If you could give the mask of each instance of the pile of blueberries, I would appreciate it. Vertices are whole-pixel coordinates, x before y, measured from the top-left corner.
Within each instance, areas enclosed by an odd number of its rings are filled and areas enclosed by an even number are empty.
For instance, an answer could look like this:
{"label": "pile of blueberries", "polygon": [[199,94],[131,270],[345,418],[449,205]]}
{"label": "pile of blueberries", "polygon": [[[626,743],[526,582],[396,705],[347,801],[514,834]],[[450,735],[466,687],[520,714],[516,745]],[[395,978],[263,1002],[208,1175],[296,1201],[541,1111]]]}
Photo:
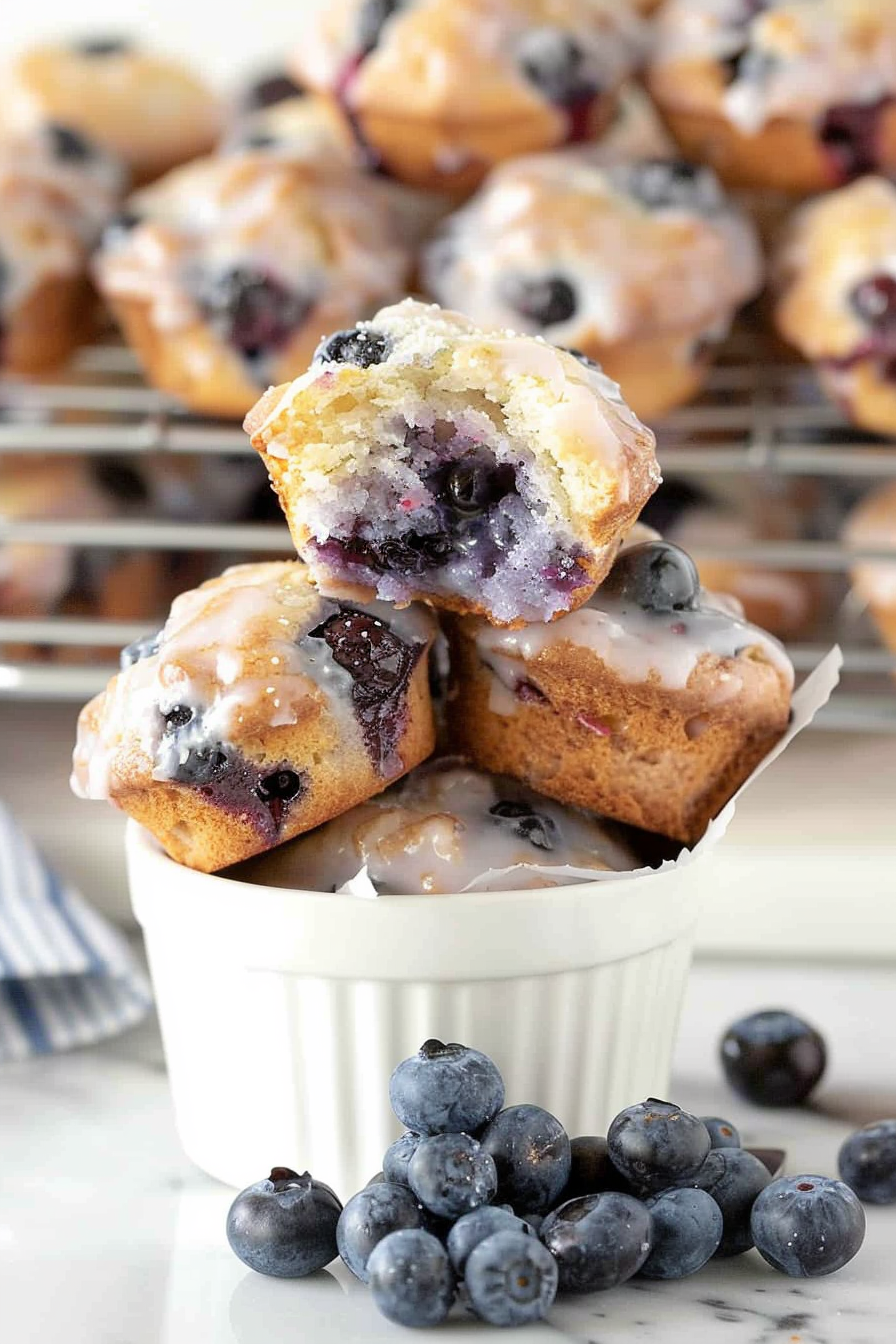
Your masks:
{"label": "pile of blueberries", "polygon": [[458,1295],[476,1316],[495,1326],[520,1326],[544,1318],[558,1293],[584,1293],[612,1288],[637,1274],[653,1279],[677,1279],[697,1272],[714,1256],[736,1256],[755,1246],[770,1265],[790,1276],[811,1277],[832,1273],[854,1258],[864,1239],[863,1205],[845,1182],[813,1175],[777,1179],[755,1153],[742,1148],[735,1126],[720,1118],[699,1118],[668,1102],[651,1099],[625,1109],[613,1120],[606,1137],[570,1138],[557,1118],[535,1104],[504,1107],[504,1085],[496,1064],[473,1048],[430,1040],[394,1070],[390,1084],[390,1103],[406,1131],[386,1152],[382,1170],[343,1207],[332,1189],[311,1177],[281,1167],[237,1196],[227,1218],[227,1235],[234,1253],[255,1271],[282,1277],[301,1277],[324,1267],[339,1254],[352,1273],[368,1284],[377,1307],[390,1320],[410,1327],[431,1327],[446,1319]]}

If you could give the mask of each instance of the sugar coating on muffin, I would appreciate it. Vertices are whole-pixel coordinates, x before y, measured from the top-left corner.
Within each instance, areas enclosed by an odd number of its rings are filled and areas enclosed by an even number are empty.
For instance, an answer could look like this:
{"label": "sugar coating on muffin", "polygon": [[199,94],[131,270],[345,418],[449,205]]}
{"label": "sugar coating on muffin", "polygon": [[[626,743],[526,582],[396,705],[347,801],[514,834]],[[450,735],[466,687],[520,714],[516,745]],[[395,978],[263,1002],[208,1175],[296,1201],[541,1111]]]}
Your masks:
{"label": "sugar coating on muffin", "polygon": [[474,320],[489,325],[511,325],[581,351],[602,363],[642,418],[656,413],[675,400],[675,369],[668,371],[673,384],[666,390],[667,363],[698,364],[726,333],[737,307],[760,290],[763,270],[758,239],[749,219],[728,202],[711,170],[671,158],[607,164],[595,162],[587,151],[525,157],[495,169],[478,194],[447,221],[424,253],[423,274],[428,291],[443,304],[460,307]]}
{"label": "sugar coating on muffin", "polygon": [[109,799],[146,825],[177,860],[209,872],[252,855],[322,822],[374,794],[428,755],[434,742],[425,657],[435,629],[425,609],[397,612],[381,606],[353,607],[323,598],[310,583],[304,567],[291,561],[239,566],[176,599],[163,630],[124,651],[121,673],[81,712],[72,783],[80,797]]}
{"label": "sugar coating on muffin", "polygon": [[396,239],[389,205],[354,174],[250,153],[197,160],[130,199],[127,212],[106,234],[95,267],[99,285],[144,362],[150,379],[194,408],[220,415],[243,416],[266,385],[290,375],[309,361],[322,330],[351,321],[404,290],[410,263],[409,249]]}
{"label": "sugar coating on muffin", "polygon": [[409,300],[379,313],[369,322],[324,340],[309,371],[290,385],[270,390],[245,422],[279,493],[297,548],[320,582],[402,604],[418,597],[454,610],[482,612],[499,624],[549,620],[585,600],[609,568],[622,535],[659,482],[652,437],[622,401],[615,386],[593,366],[538,339],[482,329],[458,314]]}
{"label": "sugar coating on muffin", "polygon": [[375,799],[352,810],[291,845],[244,865],[234,876],[253,883],[325,891],[337,891],[362,871],[379,894],[441,894],[478,890],[512,890],[559,885],[583,879],[581,873],[545,872],[567,866],[592,872],[635,870],[641,863],[638,854],[619,827],[537,795],[515,781],[479,772],[455,758],[445,758],[425,765]]}

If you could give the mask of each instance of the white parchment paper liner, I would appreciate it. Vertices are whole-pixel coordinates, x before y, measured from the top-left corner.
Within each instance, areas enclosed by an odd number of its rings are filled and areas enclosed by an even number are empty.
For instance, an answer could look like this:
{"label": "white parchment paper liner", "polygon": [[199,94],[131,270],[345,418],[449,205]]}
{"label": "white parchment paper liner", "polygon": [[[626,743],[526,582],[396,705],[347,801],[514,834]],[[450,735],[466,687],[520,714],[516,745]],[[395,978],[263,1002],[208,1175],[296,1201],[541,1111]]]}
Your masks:
{"label": "white parchment paper liner", "polygon": [[[710,824],[700,841],[691,849],[683,849],[675,860],[667,860],[657,869],[643,868],[625,871],[605,871],[569,866],[516,865],[510,868],[487,870],[460,890],[458,894],[486,889],[491,881],[518,871],[530,875],[536,872],[539,877],[596,882],[607,880],[634,879],[644,874],[690,863],[701,856],[706,848],[714,846],[723,836],[734,815],[737,801],[805,728],[810,725],[818,713],[828,702],[839,681],[843,658],[839,646],[834,646],[793,694],[790,724],[785,733],[761,761],[720,813]],[[378,894],[365,865],[359,872],[340,887],[337,894],[346,894],[365,899],[377,898]]]}

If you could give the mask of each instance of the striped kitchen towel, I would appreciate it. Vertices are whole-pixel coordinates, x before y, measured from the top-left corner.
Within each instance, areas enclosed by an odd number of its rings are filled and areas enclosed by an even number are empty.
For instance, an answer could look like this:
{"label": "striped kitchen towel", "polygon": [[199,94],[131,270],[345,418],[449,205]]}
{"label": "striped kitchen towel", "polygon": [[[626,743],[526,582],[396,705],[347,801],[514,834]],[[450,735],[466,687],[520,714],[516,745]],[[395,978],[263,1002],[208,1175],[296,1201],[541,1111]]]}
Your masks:
{"label": "striped kitchen towel", "polygon": [[0,803],[0,1063],[90,1044],[125,1030],[142,1019],[151,1005],[149,984],[123,937],[89,906],[77,891],[59,879],[5,808]]}

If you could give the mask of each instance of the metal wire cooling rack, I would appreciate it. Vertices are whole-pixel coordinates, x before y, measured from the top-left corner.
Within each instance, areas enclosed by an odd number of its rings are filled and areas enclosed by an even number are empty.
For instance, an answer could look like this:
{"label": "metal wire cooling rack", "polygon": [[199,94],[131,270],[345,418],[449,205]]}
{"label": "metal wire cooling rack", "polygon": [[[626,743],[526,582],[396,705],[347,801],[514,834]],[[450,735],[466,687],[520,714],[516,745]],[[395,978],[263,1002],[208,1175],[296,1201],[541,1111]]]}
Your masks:
{"label": "metal wire cooling rack", "polygon": [[[896,477],[896,447],[853,430],[819,393],[811,370],[794,362],[759,332],[744,326],[729,341],[700,401],[671,415],[659,429],[660,453],[666,481],[685,480],[697,485],[710,477],[732,497],[759,484],[765,491],[799,493],[800,482],[811,482],[804,539],[692,547],[696,559],[723,559],[828,576],[833,590],[824,619],[806,642],[788,646],[798,671],[808,671],[836,638],[845,650],[845,678],[819,725],[835,730],[896,731],[896,656],[879,645],[870,622],[850,596],[848,570],[854,559],[896,559],[894,551],[846,551],[837,538],[845,508],[878,480]],[[239,427],[193,417],[143,383],[130,352],[117,344],[84,348],[66,372],[39,383],[0,379],[0,454],[86,454],[104,458],[165,460],[255,457]],[[114,667],[114,650],[146,632],[146,624],[58,614],[44,619],[0,619],[0,699],[82,700],[104,685]],[[249,555],[292,553],[286,528],[275,523],[202,521],[189,518],[120,516],[101,519],[0,520],[0,540],[60,545],[110,552],[167,552],[196,559],[210,573]],[[22,653],[39,645],[42,656]]]}

